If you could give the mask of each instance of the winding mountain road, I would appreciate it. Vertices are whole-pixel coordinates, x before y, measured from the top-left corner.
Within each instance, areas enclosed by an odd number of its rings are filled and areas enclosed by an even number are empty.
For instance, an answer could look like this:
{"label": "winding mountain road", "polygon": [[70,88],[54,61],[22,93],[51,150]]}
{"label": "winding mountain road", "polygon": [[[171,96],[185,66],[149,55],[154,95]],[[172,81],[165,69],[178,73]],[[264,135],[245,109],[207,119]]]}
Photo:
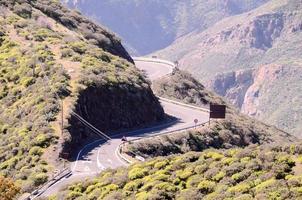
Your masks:
{"label": "winding mountain road", "polygon": [[[169,115],[173,116],[178,120],[164,124],[159,125],[152,127],[129,132],[123,132],[111,137],[113,138],[107,142],[103,140],[99,140],[85,146],[79,153],[76,161],[71,164],[72,175],[62,179],[47,189],[41,196],[49,196],[55,194],[61,187],[74,181],[82,180],[93,176],[108,168],[115,168],[128,165],[117,155],[118,146],[122,143],[121,138],[125,135],[129,140],[167,132],[186,128],[194,126],[194,119],[198,119],[199,123],[203,123],[208,121],[209,115],[208,113],[194,108],[164,100],[160,100],[160,102],[163,107],[165,112]],[[135,63],[138,68],[145,71],[151,81],[171,73],[174,67],[174,64],[170,62],[157,59],[145,58],[134,58]]]}

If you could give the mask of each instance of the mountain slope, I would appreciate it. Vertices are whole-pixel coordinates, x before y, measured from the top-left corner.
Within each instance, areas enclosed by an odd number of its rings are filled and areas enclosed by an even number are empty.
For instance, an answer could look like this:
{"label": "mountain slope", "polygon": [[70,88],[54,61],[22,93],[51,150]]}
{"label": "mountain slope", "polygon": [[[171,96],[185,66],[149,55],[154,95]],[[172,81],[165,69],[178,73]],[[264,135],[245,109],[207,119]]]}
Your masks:
{"label": "mountain slope", "polygon": [[227,105],[226,119],[220,120],[212,120],[210,125],[201,126],[193,130],[176,133],[138,140],[128,143],[123,149],[125,153],[134,152],[144,157],[166,156],[167,155],[181,153],[185,153],[189,151],[201,151],[208,148],[222,148],[243,147],[253,144],[288,143],[294,142],[296,138],[272,126],[267,125],[252,118],[240,113],[234,108],[217,95],[209,91],[188,73],[176,69],[172,74],[157,80],[153,83],[153,89],[157,95],[167,98],[193,105],[208,108],[210,104],[222,104]]}
{"label": "mountain slope", "polygon": [[[132,142],[126,146],[135,147],[136,143],[141,144],[138,149],[131,149],[139,153],[151,156],[166,155],[162,157],[148,159],[144,162],[136,162],[126,168],[103,171],[92,180],[81,181],[67,186],[50,199],[73,199],[77,200],[84,199],[136,199],[140,200],[147,199],[217,199],[221,200],[228,199],[281,199],[301,199],[301,146],[299,142],[294,142],[295,138],[273,127],[267,126],[252,119],[239,114],[232,107],[228,106],[227,119],[214,121],[212,126],[208,127],[208,132],[203,128],[186,133],[175,133],[165,136],[159,136]],[[210,103],[225,103],[221,98],[207,90],[189,74],[175,69],[172,74],[155,81],[153,87],[157,94],[165,97],[177,99],[185,102],[204,106]],[[248,145],[254,142],[264,143],[266,145]],[[242,148],[235,147],[239,145],[250,146]],[[231,149],[212,149],[222,147]],[[279,139],[280,144],[274,143]],[[256,141],[249,141],[252,137]],[[201,152],[189,152],[191,151],[203,151]],[[167,156],[172,153],[175,155]]]}
{"label": "mountain slope", "polygon": [[86,15],[91,17],[104,24],[119,34],[126,42],[130,46],[135,49],[138,54],[144,55],[165,47],[172,43],[177,38],[193,31],[200,31],[209,27],[224,17],[235,15],[252,9],[268,1],[269,0],[180,0],[168,0],[164,1],[156,0],[126,0],[104,0],[100,1],[96,0],[64,0],[70,7],[79,9]]}
{"label": "mountain slope", "polygon": [[[131,128],[157,122],[165,117],[163,110],[145,78],[134,66],[130,57],[121,44],[117,37],[100,26],[93,23],[78,13],[64,8],[59,2],[42,0],[34,1],[1,1],[0,1],[0,125],[0,176],[9,177],[14,179],[16,186],[22,188],[21,192],[31,192],[53,175],[54,169],[61,169],[63,164],[59,159],[59,153],[75,153],[85,142],[93,140],[97,137],[70,114],[74,111],[102,131],[115,131],[120,129]],[[61,117],[63,117],[64,129],[61,133]]]}
{"label": "mountain slope", "polygon": [[300,52],[302,48],[301,44],[302,32],[302,15],[301,11],[302,5],[301,1],[297,0],[290,1],[284,0],[273,0],[254,10],[237,16],[233,16],[222,20],[206,30],[198,33],[191,33],[178,39],[169,47],[154,54],[161,57],[173,60],[179,60],[180,67],[189,71],[206,85],[215,90],[215,92],[228,98],[232,103],[240,108],[246,113],[259,119],[277,126],[298,136],[301,134],[301,120],[298,116],[301,111],[301,86],[301,69],[302,58]]}

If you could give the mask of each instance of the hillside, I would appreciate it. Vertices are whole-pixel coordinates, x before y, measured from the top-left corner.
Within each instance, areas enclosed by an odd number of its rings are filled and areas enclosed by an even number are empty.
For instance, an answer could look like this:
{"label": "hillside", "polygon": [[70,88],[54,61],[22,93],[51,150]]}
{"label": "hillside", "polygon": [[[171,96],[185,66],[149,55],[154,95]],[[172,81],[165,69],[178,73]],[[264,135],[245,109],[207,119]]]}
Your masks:
{"label": "hillside", "polygon": [[220,97],[204,88],[205,87],[201,84],[188,73],[176,69],[172,74],[157,80],[153,83],[153,89],[157,95],[167,98],[172,99],[193,105],[208,108],[210,104],[222,104],[227,105],[227,110],[226,119],[220,120],[212,120],[211,125],[202,126],[192,130],[149,138],[139,140],[128,143],[123,148],[124,153],[134,152],[144,157],[166,156],[171,154],[184,153],[191,151],[201,151],[212,147],[215,148],[230,148],[247,146],[252,144],[289,143],[296,141],[296,138],[272,126],[267,125],[254,119],[240,113],[232,106],[227,103]]}
{"label": "hillside", "polygon": [[76,0],[62,0],[72,8],[76,8],[80,10],[86,15],[102,23],[119,34],[134,53],[144,55],[163,48],[169,45],[177,38],[190,32],[201,31],[211,26],[218,21],[226,17],[245,12],[257,7],[269,0],[168,0],[164,1],[158,0],[126,0]]}
{"label": "hillside", "polygon": [[[89,180],[82,181],[65,187],[58,194],[54,195],[49,199],[72,199],[76,200],[85,199],[136,199],[140,200],[147,199],[215,199],[219,200],[230,199],[242,200],[257,199],[301,199],[301,153],[300,143],[294,143],[295,138],[283,132],[240,114],[230,106],[228,106],[227,120],[214,121],[212,126],[207,128],[208,132],[203,128],[186,133],[175,133],[168,136],[161,136],[150,139],[143,139],[138,142],[133,142],[128,148],[144,156],[165,156],[149,159],[145,162],[137,162],[126,168],[102,171],[93,181]],[[158,95],[205,107],[211,102],[224,103],[223,99],[208,91],[189,74],[175,69],[172,74],[155,81],[152,86]],[[236,145],[244,147],[239,149]],[[225,148],[220,150],[212,148]],[[172,153],[175,155],[167,156]]]}
{"label": "hillside", "polygon": [[[92,22],[77,12],[68,10],[57,1],[38,0],[34,1],[25,0],[15,1],[8,1],[0,0],[0,127],[0,175],[1,181],[5,180],[2,176],[13,179],[17,189],[21,186],[21,192],[31,192],[37,187],[45,182],[56,170],[63,167],[59,159],[59,153],[73,153],[88,141],[98,138],[74,118],[71,112],[75,112],[98,128],[103,131],[115,131],[120,129],[131,128],[157,122],[165,117],[163,110],[145,78],[134,66],[131,58],[120,43],[120,39],[102,27]],[[63,135],[61,131],[61,119],[62,115],[64,124]],[[0,193],[0,199],[4,198]]]}
{"label": "hillside", "polygon": [[301,51],[302,25],[301,1],[297,0],[272,0],[267,3],[249,12],[223,19],[207,29],[203,31],[190,33],[178,39],[170,46],[156,53],[159,57],[166,58],[170,60],[179,60],[180,68],[185,69],[189,71],[204,84],[219,94],[225,97],[245,113],[267,123],[275,125],[297,136],[301,136],[302,126],[302,118],[298,117],[302,107],[301,88]]}
{"label": "hillside", "polygon": [[96,199],[116,200],[129,199],[145,200],[148,199],[162,199],[197,200],[201,199],[210,200],[223,200],[227,199],[242,200],[257,200],[270,199],[293,200],[302,198],[301,189],[301,150],[298,146],[293,145],[289,146],[264,147],[253,146],[242,149],[231,149],[226,151],[222,151],[210,149],[201,153],[191,152],[181,155],[177,155],[166,157],[161,157],[149,160],[143,163],[136,163],[127,168],[123,168],[105,171],[92,181],[87,181],[71,185],[64,189],[52,199],[72,199],[76,200],[85,199],[89,200]]}

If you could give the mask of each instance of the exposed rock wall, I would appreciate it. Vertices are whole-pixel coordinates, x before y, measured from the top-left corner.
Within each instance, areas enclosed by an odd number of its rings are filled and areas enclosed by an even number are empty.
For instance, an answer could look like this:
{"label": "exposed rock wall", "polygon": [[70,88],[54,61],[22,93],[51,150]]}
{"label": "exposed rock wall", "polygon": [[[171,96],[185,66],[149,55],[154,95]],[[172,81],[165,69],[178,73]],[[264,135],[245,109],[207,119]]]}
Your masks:
{"label": "exposed rock wall", "polygon": [[256,69],[243,71],[239,71],[218,75],[210,85],[216,92],[225,97],[233,104],[240,108],[242,112],[249,115],[269,123],[273,124],[282,129],[291,132],[295,135],[301,137],[301,118],[297,117],[302,110],[300,102],[301,102],[301,88],[299,82],[302,78],[302,70],[301,66],[291,65],[293,66],[285,65],[272,65],[264,65]]}
{"label": "exposed rock wall", "polygon": [[237,107],[241,108],[243,104],[245,97],[246,92],[253,82],[253,70],[239,70],[241,71],[232,72],[218,75],[210,84],[210,87],[214,89],[215,92],[222,96],[225,96],[231,103]]}
{"label": "exposed rock wall", "polygon": [[[158,122],[164,119],[165,117],[164,111],[160,105],[156,96],[154,96],[150,88],[144,88],[125,85],[121,85],[119,86],[89,87],[81,92],[79,95],[74,111],[90,123],[106,134],[110,135],[110,132],[125,129],[130,129]],[[84,126],[75,117],[71,116],[69,120],[70,125],[68,129],[71,137],[69,142],[65,146],[65,150],[83,143],[88,138],[96,137],[97,136]]]}

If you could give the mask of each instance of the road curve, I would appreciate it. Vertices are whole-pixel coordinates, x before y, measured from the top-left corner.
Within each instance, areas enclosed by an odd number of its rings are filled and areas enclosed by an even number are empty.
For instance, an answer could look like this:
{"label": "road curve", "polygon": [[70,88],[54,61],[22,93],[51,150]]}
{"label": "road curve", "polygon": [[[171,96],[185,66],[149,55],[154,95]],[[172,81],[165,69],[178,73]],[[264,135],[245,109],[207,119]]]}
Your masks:
{"label": "road curve", "polygon": [[[116,168],[122,166],[126,166],[127,164],[117,156],[117,152],[118,148],[121,143],[121,137],[125,135],[129,140],[152,135],[181,129],[194,126],[194,119],[198,119],[199,123],[208,122],[209,114],[200,110],[169,102],[160,100],[160,102],[163,107],[165,112],[169,115],[174,116],[177,120],[169,123],[129,132],[124,132],[116,134],[110,141],[106,142],[103,140],[99,140],[87,145],[79,152],[77,160],[71,164],[72,176],[63,179],[45,191],[41,196],[49,196],[55,194],[61,187],[74,181],[82,180],[94,176],[103,170],[109,168]],[[135,58],[134,60],[137,67],[145,72],[151,81],[171,73],[173,69],[173,63],[157,59],[143,58]]]}

